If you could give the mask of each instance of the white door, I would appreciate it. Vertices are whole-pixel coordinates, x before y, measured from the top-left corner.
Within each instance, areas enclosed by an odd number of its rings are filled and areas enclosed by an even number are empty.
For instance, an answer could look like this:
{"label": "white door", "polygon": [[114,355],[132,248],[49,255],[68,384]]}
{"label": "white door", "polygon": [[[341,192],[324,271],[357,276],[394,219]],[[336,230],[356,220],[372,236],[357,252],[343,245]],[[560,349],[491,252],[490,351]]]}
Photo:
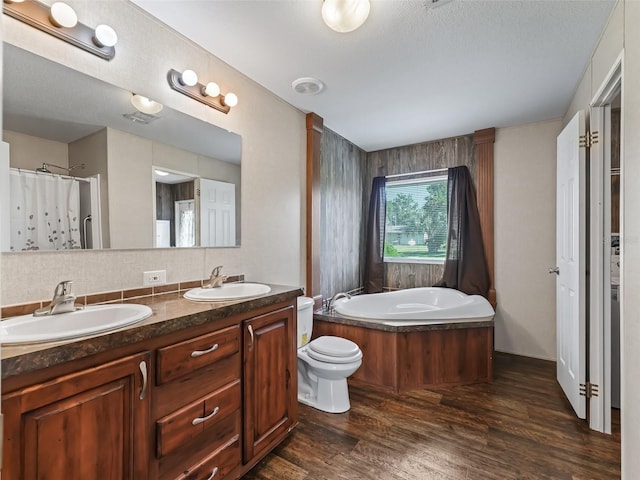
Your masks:
{"label": "white door", "polygon": [[236,216],[235,207],[235,184],[200,178],[200,246],[236,246],[236,231],[235,220]]}
{"label": "white door", "polygon": [[557,332],[557,377],[558,381],[579,418],[586,418],[586,397],[582,396],[580,386],[585,383],[586,373],[586,363],[585,276],[585,149],[580,147],[580,138],[585,133],[584,114],[581,110],[573,118],[557,138],[557,215],[556,278],[557,304],[556,310]]}
{"label": "white door", "polygon": [[589,381],[599,386],[597,395],[589,399],[589,425],[591,429],[607,433],[611,433],[611,360],[611,285],[610,262],[611,230],[611,188],[610,184],[611,146],[611,135],[610,106],[590,108],[590,130],[598,135],[598,141],[590,146],[590,197],[589,202],[590,230],[589,234],[591,241],[589,268],[590,275],[589,280]]}

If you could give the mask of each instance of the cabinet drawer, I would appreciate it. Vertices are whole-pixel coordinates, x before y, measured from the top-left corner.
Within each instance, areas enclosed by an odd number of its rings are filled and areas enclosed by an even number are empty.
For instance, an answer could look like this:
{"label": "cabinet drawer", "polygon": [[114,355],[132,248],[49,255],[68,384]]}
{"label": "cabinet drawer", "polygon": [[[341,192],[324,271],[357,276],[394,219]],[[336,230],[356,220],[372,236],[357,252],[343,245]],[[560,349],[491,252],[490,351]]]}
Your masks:
{"label": "cabinet drawer", "polygon": [[161,419],[157,423],[157,454],[159,458],[175,450],[200,434],[206,429],[216,426],[221,420],[240,408],[241,400],[240,380],[236,381],[223,387],[208,395],[199,399]]}
{"label": "cabinet drawer", "polygon": [[157,374],[156,379],[158,385],[174,380],[212,363],[238,352],[240,347],[240,330],[238,325],[233,326],[162,348],[157,350]]}
{"label": "cabinet drawer", "polygon": [[236,435],[218,449],[198,463],[181,474],[176,480],[218,480],[227,476],[234,468],[240,464],[241,454],[239,435]]}

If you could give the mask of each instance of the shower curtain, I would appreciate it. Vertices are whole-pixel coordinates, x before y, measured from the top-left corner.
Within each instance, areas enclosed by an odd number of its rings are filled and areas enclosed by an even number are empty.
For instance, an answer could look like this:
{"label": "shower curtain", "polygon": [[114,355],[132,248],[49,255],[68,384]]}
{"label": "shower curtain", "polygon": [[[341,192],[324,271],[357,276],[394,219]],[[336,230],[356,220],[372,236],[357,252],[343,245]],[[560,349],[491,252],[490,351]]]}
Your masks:
{"label": "shower curtain", "polygon": [[80,249],[79,202],[79,183],[76,179],[49,174],[38,174],[31,172],[11,169],[10,174],[10,251],[45,250],[61,250]]}

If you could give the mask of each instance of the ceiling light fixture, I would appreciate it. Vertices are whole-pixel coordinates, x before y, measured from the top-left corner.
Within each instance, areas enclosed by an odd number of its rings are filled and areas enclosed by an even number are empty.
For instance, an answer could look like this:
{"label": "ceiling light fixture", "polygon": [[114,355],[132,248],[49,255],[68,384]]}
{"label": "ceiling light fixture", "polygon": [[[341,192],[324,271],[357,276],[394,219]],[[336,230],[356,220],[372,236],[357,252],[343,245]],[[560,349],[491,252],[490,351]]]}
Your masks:
{"label": "ceiling light fixture", "polygon": [[304,95],[315,95],[321,92],[324,88],[324,83],[316,78],[310,77],[302,77],[297,79],[292,82],[292,88],[298,93]]}
{"label": "ceiling light fixture", "polygon": [[79,22],[77,15],[71,6],[63,2],[55,2],[50,6],[35,0],[3,0],[3,12],[9,16],[87,51],[106,60],[111,60],[115,55],[115,45],[117,41],[117,36],[114,30],[107,25],[100,25],[94,29]]}
{"label": "ceiling light fixture", "polygon": [[155,169],[155,173],[159,176],[168,176],[169,174],[169,172],[164,171],[157,169]]}
{"label": "ceiling light fixture", "polygon": [[177,70],[171,69],[168,73],[167,79],[171,88],[202,103],[226,114],[230,111],[231,107],[235,107],[238,103],[238,96],[230,92],[225,95],[221,95],[219,85],[214,82],[210,82],[205,85],[198,83],[198,75],[192,70],[186,70],[181,73]]}
{"label": "ceiling light fixture", "polygon": [[150,115],[154,115],[160,112],[163,108],[163,104],[152,100],[144,96],[137,94],[133,94],[131,101],[132,105],[139,111],[146,114]]}
{"label": "ceiling light fixture", "polygon": [[322,7],[322,17],[326,25],[335,31],[345,33],[353,31],[360,27],[366,20],[370,12],[370,4],[369,0],[324,0]]}

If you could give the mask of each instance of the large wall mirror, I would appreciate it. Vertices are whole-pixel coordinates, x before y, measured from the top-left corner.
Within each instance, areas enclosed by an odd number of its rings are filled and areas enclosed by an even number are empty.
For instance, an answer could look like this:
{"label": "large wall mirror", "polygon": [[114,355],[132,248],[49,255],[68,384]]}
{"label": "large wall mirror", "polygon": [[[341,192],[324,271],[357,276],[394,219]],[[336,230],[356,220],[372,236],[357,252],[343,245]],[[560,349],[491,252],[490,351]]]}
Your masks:
{"label": "large wall mirror", "polygon": [[62,250],[70,249],[235,246],[240,244],[241,179],[241,136],[166,107],[156,113],[144,113],[134,108],[131,93],[11,45],[4,42],[3,140],[9,144],[10,169],[0,173],[9,176],[10,196],[9,209],[10,226],[3,226],[2,251]]}

